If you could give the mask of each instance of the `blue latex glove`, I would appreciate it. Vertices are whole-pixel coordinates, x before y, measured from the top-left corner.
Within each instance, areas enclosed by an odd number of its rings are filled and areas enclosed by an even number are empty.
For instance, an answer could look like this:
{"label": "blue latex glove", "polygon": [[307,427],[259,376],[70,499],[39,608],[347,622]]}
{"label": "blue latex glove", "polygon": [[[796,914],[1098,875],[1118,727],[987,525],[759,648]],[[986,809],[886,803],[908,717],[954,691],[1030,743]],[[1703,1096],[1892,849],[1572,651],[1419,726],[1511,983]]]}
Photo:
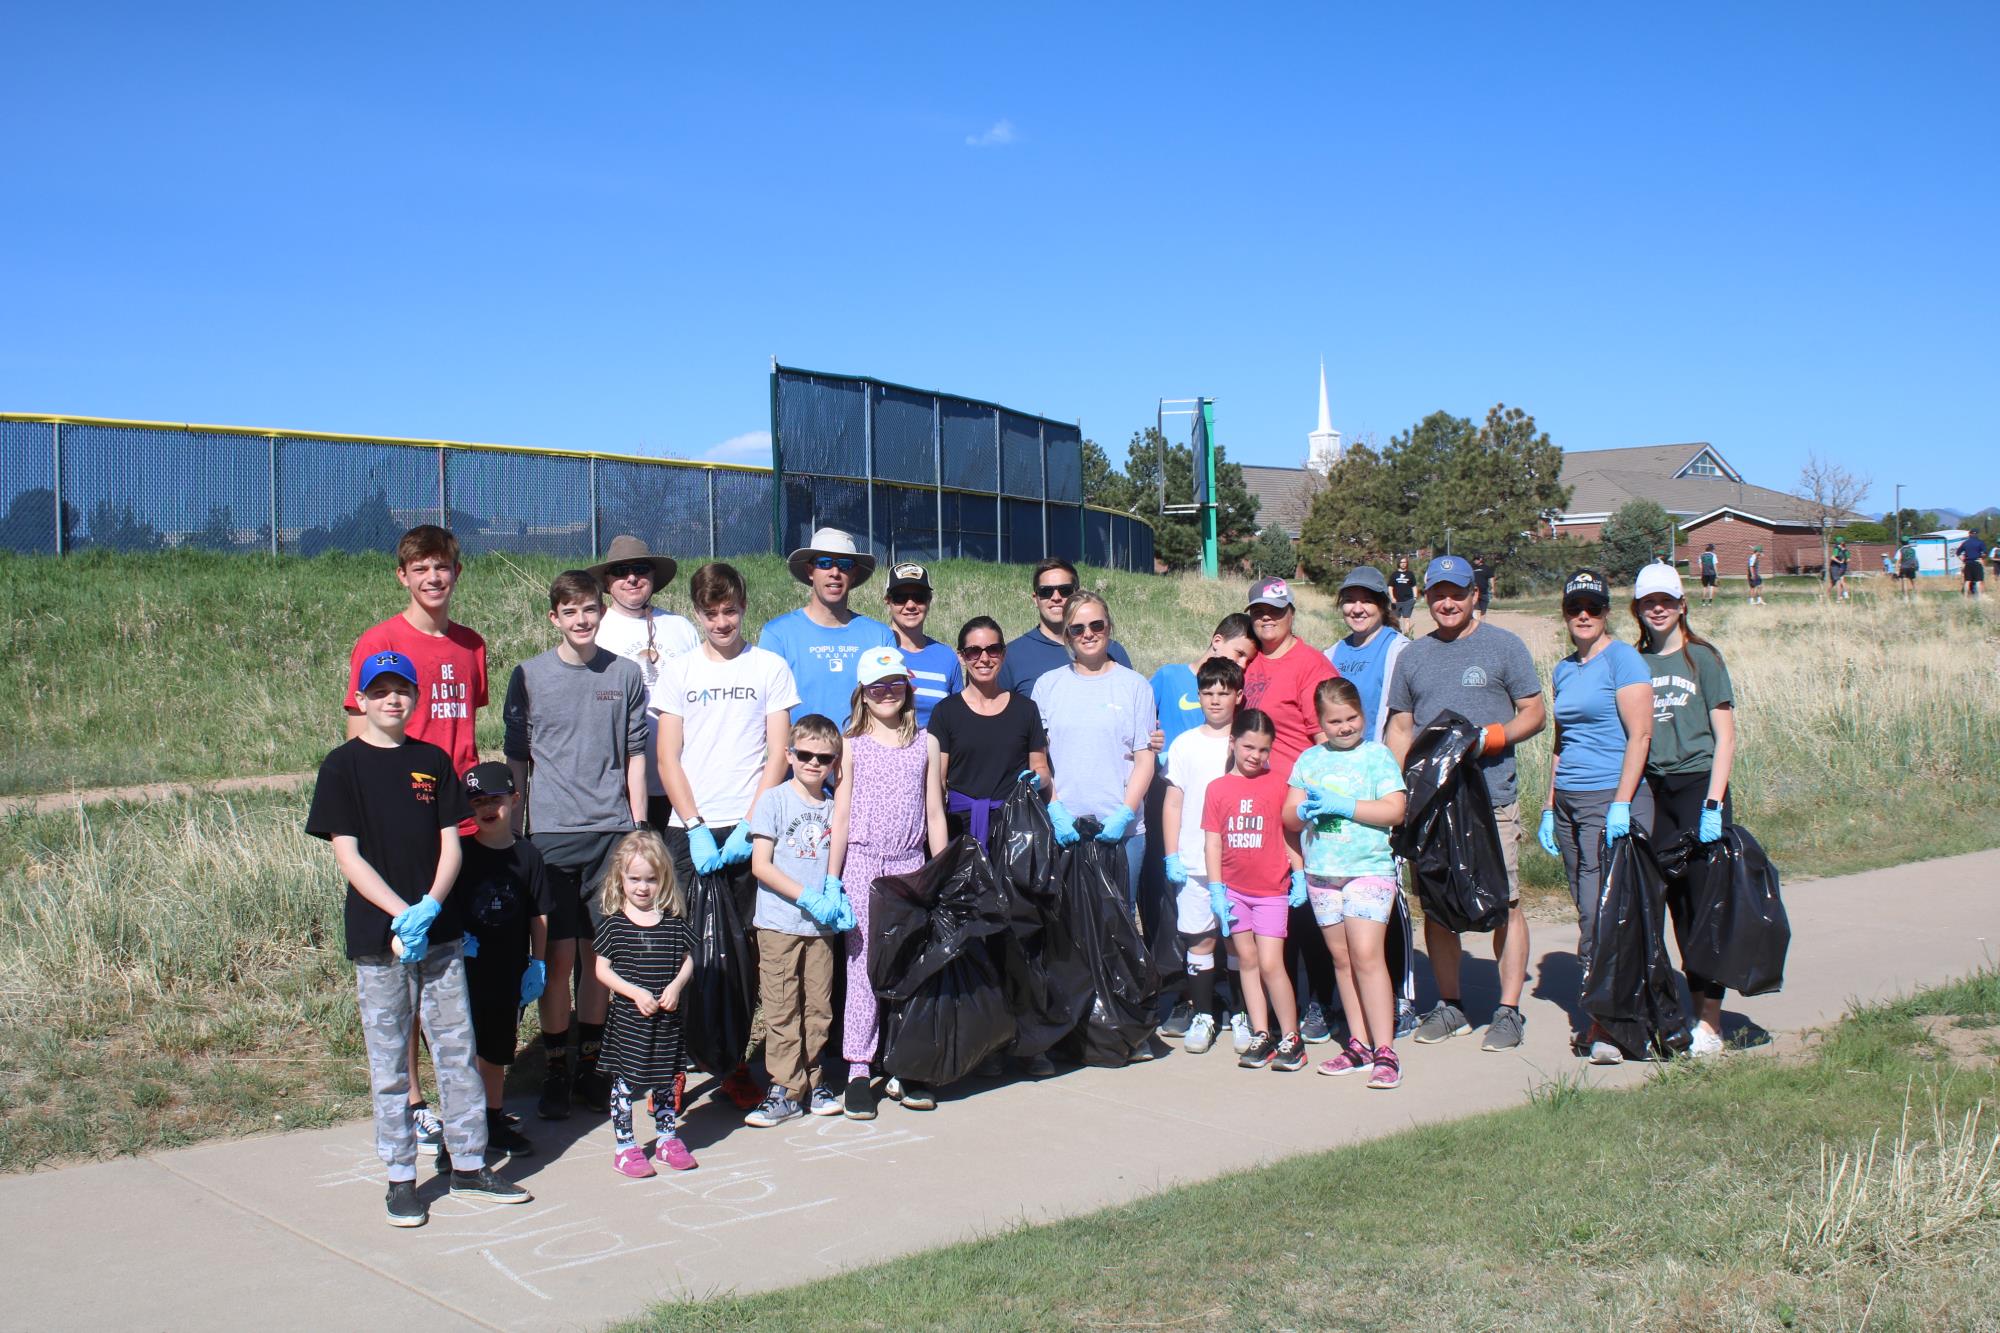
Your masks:
{"label": "blue latex glove", "polygon": [[1704,808],[1700,816],[1698,836],[1701,843],[1712,843],[1720,840],[1723,832],[1722,813],[1719,809],[1710,809]]}
{"label": "blue latex glove", "polygon": [[1616,841],[1628,835],[1631,829],[1631,802],[1614,802],[1609,807],[1606,819],[1606,836],[1608,841]]}
{"label": "blue latex glove", "polygon": [[422,962],[427,955],[428,945],[427,936],[419,939],[414,946],[404,944],[400,962],[406,965],[414,965]]}
{"label": "blue latex glove", "polygon": [[709,875],[714,873],[723,866],[723,857],[715,842],[712,831],[704,824],[687,830],[690,850],[690,858],[697,874]]}
{"label": "blue latex glove", "polygon": [[477,956],[479,951],[479,942],[476,936],[466,932],[462,937],[463,957],[469,959]]}
{"label": "blue latex glove", "polygon": [[1024,781],[1034,790],[1039,791],[1042,786],[1042,780],[1040,774],[1032,769],[1023,769],[1017,776],[1017,782]]}
{"label": "blue latex glove", "polygon": [[1315,821],[1331,817],[1351,819],[1354,815],[1356,802],[1354,798],[1321,789],[1311,789],[1299,807],[1298,813],[1304,820]]}
{"label": "blue latex glove", "polygon": [[752,854],[752,841],[747,819],[736,825],[720,850],[722,865],[737,865],[749,860]]}
{"label": "blue latex glove", "polygon": [[1080,840],[1080,835],[1076,827],[1074,819],[1060,801],[1050,801],[1048,812],[1053,826],[1055,838],[1059,845],[1068,846],[1073,845]]}
{"label": "blue latex glove", "polygon": [[838,887],[838,882],[834,881],[836,886],[832,893],[835,906],[832,920],[827,923],[835,930],[846,932],[856,928],[857,922],[851,903],[844,888]]}
{"label": "blue latex glove", "polygon": [[1121,804],[1106,818],[1100,831],[1096,836],[1096,840],[1102,842],[1117,842],[1123,839],[1136,819],[1136,813],[1131,807]]}
{"label": "blue latex glove", "polygon": [[411,954],[420,959],[427,944],[428,931],[440,912],[442,906],[427,894],[392,919],[391,928],[404,945],[406,961],[413,961]]}
{"label": "blue latex glove", "polygon": [[836,887],[830,888],[824,876],[819,887],[805,890],[797,900],[798,907],[812,917],[815,922],[823,926],[832,926],[839,902],[837,880],[833,882]]}
{"label": "blue latex glove", "polygon": [[547,976],[546,962],[538,959],[530,959],[522,975],[520,986],[520,1003],[523,1007],[538,1000],[546,988]]}
{"label": "blue latex glove", "polygon": [[1561,852],[1555,838],[1555,827],[1556,817],[1553,809],[1545,809],[1542,814],[1537,831],[1537,839],[1543,851],[1552,857],[1560,858]]}
{"label": "blue latex glove", "polygon": [[1303,869],[1295,869],[1291,872],[1288,896],[1288,906],[1293,908],[1304,906],[1308,900],[1308,892],[1306,874]]}
{"label": "blue latex glove", "polygon": [[1212,910],[1217,920],[1221,935],[1226,938],[1232,934],[1233,920],[1233,909],[1228,900],[1225,886],[1219,882],[1213,881],[1208,886]]}
{"label": "blue latex glove", "polygon": [[1164,869],[1166,880],[1177,886],[1187,883],[1188,876],[1181,856],[1177,853],[1170,853],[1164,859]]}

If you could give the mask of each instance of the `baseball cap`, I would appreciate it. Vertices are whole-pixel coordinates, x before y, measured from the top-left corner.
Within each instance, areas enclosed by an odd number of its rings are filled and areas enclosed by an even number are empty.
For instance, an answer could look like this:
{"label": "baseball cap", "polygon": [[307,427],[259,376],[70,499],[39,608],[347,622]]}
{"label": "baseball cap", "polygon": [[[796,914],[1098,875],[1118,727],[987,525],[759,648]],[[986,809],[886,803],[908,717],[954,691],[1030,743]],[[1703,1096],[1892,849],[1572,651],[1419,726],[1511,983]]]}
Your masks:
{"label": "baseball cap", "polygon": [[1664,593],[1678,600],[1685,598],[1682,580],[1674,568],[1663,563],[1653,563],[1643,567],[1636,578],[1632,594],[1635,601],[1656,593]]}
{"label": "baseball cap", "polygon": [[1608,606],[1610,599],[1610,589],[1604,579],[1591,569],[1578,569],[1564,583],[1562,597],[1566,605],[1572,598],[1583,597],[1592,598]]}
{"label": "baseball cap", "polygon": [[1275,577],[1267,577],[1256,582],[1250,588],[1247,605],[1252,606],[1261,604],[1282,608],[1293,607],[1293,598],[1286,579]]}
{"label": "baseball cap", "polygon": [[383,675],[396,675],[414,685],[418,682],[416,669],[410,659],[398,652],[385,651],[371,655],[363,661],[357,680],[357,690],[366,690],[374,680]]}
{"label": "baseball cap", "polygon": [[909,672],[902,653],[893,647],[882,646],[866,650],[859,657],[856,668],[857,683],[863,686],[898,677],[908,678]]}
{"label": "baseball cap", "polygon": [[486,761],[474,765],[464,774],[464,784],[468,797],[473,799],[514,794],[517,790],[509,765],[498,761]]}
{"label": "baseball cap", "polygon": [[1475,581],[1473,569],[1464,558],[1453,555],[1438,556],[1430,561],[1425,570],[1424,583],[1426,587],[1441,584],[1452,584],[1464,588],[1471,588]]}
{"label": "baseball cap", "polygon": [[1338,590],[1341,594],[1351,588],[1359,588],[1379,595],[1385,599],[1390,595],[1386,580],[1381,572],[1372,566],[1365,565],[1356,568],[1348,574]]}
{"label": "baseball cap", "polygon": [[891,592],[900,587],[920,587],[926,591],[931,591],[932,585],[928,579],[926,567],[917,563],[906,562],[893,565],[886,589]]}

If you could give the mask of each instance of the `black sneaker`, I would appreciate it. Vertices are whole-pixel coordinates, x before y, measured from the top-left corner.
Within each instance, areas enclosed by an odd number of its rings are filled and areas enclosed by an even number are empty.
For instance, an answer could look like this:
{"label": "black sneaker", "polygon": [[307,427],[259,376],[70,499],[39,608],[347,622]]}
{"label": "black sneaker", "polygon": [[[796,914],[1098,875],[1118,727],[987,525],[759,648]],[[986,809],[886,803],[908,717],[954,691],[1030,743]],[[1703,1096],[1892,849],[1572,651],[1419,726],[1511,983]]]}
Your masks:
{"label": "black sneaker", "polygon": [[572,1111],[571,1074],[567,1059],[550,1057],[543,1089],[537,1104],[537,1114],[540,1119],[556,1121],[569,1119]]}
{"label": "black sneaker", "polygon": [[1270,1067],[1280,1072],[1292,1072],[1303,1068],[1306,1062],[1305,1045],[1300,1034],[1292,1033],[1284,1036],[1275,1047]]}
{"label": "black sneaker", "polygon": [[535,1155],[535,1145],[517,1129],[502,1112],[489,1111],[487,1116],[489,1161],[495,1156],[528,1157]]}
{"label": "black sneaker", "polygon": [[1239,1067],[1254,1069],[1266,1067],[1271,1063],[1275,1055],[1276,1047],[1268,1032],[1258,1031],[1253,1034],[1250,1045],[1239,1057]]}
{"label": "black sneaker", "polygon": [[903,1086],[899,1100],[905,1109],[915,1111],[930,1111],[936,1108],[935,1096],[926,1085],[907,1081]]}
{"label": "black sneaker", "polygon": [[574,1085],[573,1096],[575,1103],[598,1114],[609,1114],[610,1080],[597,1071],[594,1065],[579,1075]]}
{"label": "black sneaker", "polygon": [[1159,1029],[1160,1036],[1171,1038],[1181,1038],[1186,1036],[1194,1017],[1194,1007],[1190,1002],[1182,1000],[1174,1009]]}
{"label": "black sneaker", "polygon": [[389,1224],[401,1228],[412,1228],[424,1226],[428,1219],[427,1207],[418,1196],[415,1181],[394,1181],[389,1183],[386,1196],[386,1213]]}
{"label": "black sneaker", "polygon": [[871,1082],[867,1077],[850,1079],[845,1090],[843,1111],[846,1118],[858,1120],[871,1120],[877,1117],[877,1097]]}
{"label": "black sneaker", "polygon": [[452,1170],[450,1192],[453,1196],[475,1198],[502,1204],[524,1204],[531,1201],[533,1196],[525,1189],[498,1176],[490,1167],[483,1165],[475,1171]]}

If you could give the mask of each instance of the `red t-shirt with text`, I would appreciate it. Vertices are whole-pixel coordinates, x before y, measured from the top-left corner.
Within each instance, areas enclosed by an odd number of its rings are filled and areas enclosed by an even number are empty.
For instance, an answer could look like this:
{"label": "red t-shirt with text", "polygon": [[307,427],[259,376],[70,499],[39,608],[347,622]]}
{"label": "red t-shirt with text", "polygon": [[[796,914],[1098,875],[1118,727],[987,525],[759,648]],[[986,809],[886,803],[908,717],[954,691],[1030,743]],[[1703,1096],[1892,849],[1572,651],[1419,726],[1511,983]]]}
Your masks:
{"label": "red t-shirt with text", "polygon": [[1271,770],[1288,775],[1297,758],[1315,744],[1320,727],[1313,695],[1321,682],[1339,675],[1323,652],[1295,637],[1283,655],[1274,658],[1258,653],[1245,669],[1245,705],[1263,710],[1272,717],[1276,733],[1271,760]]}
{"label": "red t-shirt with text", "polygon": [[486,646],[480,634],[454,622],[441,637],[420,632],[400,613],[364,631],[353,648],[344,707],[353,711],[361,666],[366,657],[382,651],[395,651],[409,658],[417,672],[417,705],[407,725],[407,738],[437,746],[448,754],[459,777],[479,761],[475,732],[477,710],[488,703]]}
{"label": "red t-shirt with text", "polygon": [[1224,885],[1248,896],[1272,896],[1288,893],[1290,864],[1283,829],[1282,815],[1287,792],[1287,778],[1274,767],[1254,779],[1234,772],[1210,781],[1204,799],[1202,829],[1222,835],[1221,869]]}

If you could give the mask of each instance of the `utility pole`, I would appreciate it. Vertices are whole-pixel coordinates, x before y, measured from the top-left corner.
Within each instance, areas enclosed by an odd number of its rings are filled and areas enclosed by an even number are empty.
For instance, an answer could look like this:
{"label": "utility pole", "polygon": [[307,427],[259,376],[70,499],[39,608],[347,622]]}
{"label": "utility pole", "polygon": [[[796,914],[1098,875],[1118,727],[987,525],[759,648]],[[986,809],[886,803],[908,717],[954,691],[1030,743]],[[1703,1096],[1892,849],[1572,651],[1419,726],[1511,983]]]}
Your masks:
{"label": "utility pole", "polygon": [[1894,519],[1895,539],[1898,553],[1896,558],[1900,561],[1900,550],[1902,543],[1900,524],[1901,507],[1900,502],[1900,493],[1904,485],[1898,482],[1895,486],[1895,502]]}

